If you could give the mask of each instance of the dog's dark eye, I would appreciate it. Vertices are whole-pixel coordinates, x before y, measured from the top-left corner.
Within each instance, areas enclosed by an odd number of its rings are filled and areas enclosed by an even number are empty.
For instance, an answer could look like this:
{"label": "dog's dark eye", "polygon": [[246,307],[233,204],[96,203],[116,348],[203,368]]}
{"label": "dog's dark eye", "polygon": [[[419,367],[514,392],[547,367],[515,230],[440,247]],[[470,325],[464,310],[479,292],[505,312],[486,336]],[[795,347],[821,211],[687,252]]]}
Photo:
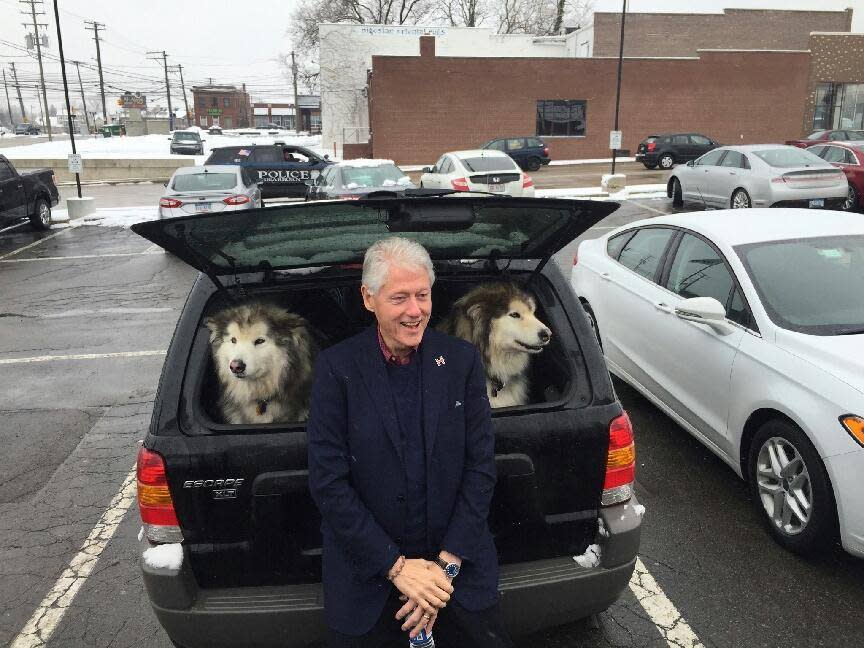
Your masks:
{"label": "dog's dark eye", "polygon": [[264,343],[266,339],[262,338],[258,338],[254,341],[254,345],[259,345]]}
{"label": "dog's dark eye", "polygon": [[510,317],[518,319],[522,316],[517,312],[512,312],[508,314]]}
{"label": "dog's dark eye", "polygon": [[232,337],[231,340],[230,340],[232,344],[236,344],[236,337]]}

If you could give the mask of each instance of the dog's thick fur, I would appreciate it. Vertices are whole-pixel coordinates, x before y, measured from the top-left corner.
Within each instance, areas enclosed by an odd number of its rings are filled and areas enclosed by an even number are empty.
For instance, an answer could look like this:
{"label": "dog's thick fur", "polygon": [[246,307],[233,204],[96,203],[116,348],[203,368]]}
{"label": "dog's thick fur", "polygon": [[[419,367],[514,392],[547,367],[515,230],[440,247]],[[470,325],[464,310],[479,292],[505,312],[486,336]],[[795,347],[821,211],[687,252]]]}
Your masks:
{"label": "dog's thick fur", "polygon": [[531,296],[512,282],[497,282],[479,285],[454,303],[447,317],[438,327],[441,331],[472,342],[480,351],[485,367],[489,400],[492,407],[502,407],[527,404],[530,388],[527,371],[531,355],[541,352],[551,338],[551,331],[535,316],[536,302]]}
{"label": "dog's thick fur", "polygon": [[239,424],[255,424],[304,421],[308,415],[314,359],[317,352],[317,346],[306,320],[277,306],[257,302],[226,309],[207,319],[204,324],[210,331],[211,351],[219,382],[218,408],[225,422]]}

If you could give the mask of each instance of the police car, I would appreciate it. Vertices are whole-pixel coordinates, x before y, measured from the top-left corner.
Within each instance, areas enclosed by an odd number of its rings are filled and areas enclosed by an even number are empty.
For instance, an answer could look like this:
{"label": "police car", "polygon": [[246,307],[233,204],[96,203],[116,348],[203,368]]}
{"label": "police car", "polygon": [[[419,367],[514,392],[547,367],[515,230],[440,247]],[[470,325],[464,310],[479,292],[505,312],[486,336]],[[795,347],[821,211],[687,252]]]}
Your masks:
{"label": "police car", "polygon": [[317,178],[322,170],[332,164],[327,155],[321,157],[312,151],[302,147],[277,143],[214,148],[205,165],[238,165],[244,168],[261,186],[263,198],[288,197],[302,197],[306,195],[307,186],[305,181]]}

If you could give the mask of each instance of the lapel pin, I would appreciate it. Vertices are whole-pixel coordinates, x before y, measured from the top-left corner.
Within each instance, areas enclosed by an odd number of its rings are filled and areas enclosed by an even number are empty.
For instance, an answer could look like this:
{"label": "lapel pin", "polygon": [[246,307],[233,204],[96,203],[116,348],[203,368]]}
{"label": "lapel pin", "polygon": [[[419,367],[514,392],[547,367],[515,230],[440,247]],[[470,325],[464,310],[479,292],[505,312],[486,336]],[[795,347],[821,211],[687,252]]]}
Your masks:
{"label": "lapel pin", "polygon": [[445,364],[445,360],[443,356],[439,356],[439,357],[435,359],[436,365],[440,367],[441,366]]}

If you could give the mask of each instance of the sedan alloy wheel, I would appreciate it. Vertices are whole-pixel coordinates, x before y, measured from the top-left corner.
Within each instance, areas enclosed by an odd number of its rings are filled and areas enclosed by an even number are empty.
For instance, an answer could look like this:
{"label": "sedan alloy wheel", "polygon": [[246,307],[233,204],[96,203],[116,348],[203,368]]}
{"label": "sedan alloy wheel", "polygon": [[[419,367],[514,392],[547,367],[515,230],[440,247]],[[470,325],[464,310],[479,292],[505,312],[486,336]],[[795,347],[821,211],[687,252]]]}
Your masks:
{"label": "sedan alloy wheel", "polygon": [[854,187],[850,184],[848,191],[847,199],[843,202],[842,209],[846,211],[852,211],[858,208],[858,196],[856,191]]}
{"label": "sedan alloy wheel", "polygon": [[766,513],[778,530],[789,535],[798,535],[806,528],[811,516],[813,505],[813,496],[809,472],[801,455],[789,441],[781,437],[771,437],[764,442],[759,452],[757,463],[757,484],[762,505]]}
{"label": "sedan alloy wheel", "polygon": [[744,189],[738,189],[732,194],[731,201],[731,209],[751,208],[752,204],[749,194]]}

